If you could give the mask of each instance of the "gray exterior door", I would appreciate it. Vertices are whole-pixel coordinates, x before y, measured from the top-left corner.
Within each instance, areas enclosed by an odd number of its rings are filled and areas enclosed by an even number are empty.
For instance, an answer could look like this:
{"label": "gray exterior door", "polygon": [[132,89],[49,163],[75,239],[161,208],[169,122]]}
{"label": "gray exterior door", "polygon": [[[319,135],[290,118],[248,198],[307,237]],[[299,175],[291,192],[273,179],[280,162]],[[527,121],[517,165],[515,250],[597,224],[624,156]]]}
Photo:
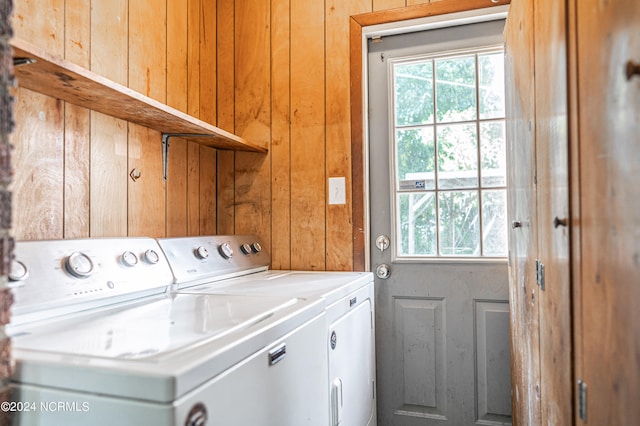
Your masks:
{"label": "gray exterior door", "polygon": [[[433,201],[435,222],[444,219],[446,192],[421,193],[426,187],[446,186],[447,168],[439,163],[429,176],[429,166],[413,175],[414,180],[397,178],[398,134],[405,131],[433,131],[434,138],[439,137],[437,120],[426,130],[419,126],[407,126],[400,131],[395,126],[395,114],[389,114],[397,100],[390,77],[394,61],[417,57],[475,47],[492,46],[500,50],[504,21],[493,22],[390,36],[368,42],[369,171],[370,177],[371,269],[384,275],[387,264],[390,275],[385,279],[376,277],[376,339],[378,422],[379,426],[511,424],[509,319],[507,254],[483,256],[484,251],[490,252],[490,235],[504,236],[506,246],[506,211],[496,226],[488,216],[484,222],[484,232],[478,232],[480,252],[470,253],[450,247],[447,232],[440,230],[430,236],[411,215]],[[415,255],[406,245],[416,245],[419,238],[436,252],[429,256]],[[458,125],[478,130],[485,124],[472,120]],[[477,194],[478,199],[485,196],[480,184],[476,188],[464,193]],[[404,214],[406,202],[413,203],[412,214]],[[483,94],[481,87],[474,89],[476,101]],[[389,236],[389,245],[380,240],[378,236]],[[434,142],[434,151],[445,148]],[[407,222],[412,231],[405,235]],[[479,181],[483,179],[476,171]]]}

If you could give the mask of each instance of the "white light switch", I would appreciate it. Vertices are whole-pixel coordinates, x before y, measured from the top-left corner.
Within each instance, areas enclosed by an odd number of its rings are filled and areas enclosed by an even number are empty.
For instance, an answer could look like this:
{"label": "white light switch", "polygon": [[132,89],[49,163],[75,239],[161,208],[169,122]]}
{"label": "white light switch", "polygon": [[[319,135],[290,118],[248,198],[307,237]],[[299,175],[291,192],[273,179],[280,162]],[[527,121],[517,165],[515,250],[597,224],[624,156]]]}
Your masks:
{"label": "white light switch", "polygon": [[345,177],[329,177],[328,199],[329,198],[328,204],[332,205],[342,204],[346,204],[346,181]]}

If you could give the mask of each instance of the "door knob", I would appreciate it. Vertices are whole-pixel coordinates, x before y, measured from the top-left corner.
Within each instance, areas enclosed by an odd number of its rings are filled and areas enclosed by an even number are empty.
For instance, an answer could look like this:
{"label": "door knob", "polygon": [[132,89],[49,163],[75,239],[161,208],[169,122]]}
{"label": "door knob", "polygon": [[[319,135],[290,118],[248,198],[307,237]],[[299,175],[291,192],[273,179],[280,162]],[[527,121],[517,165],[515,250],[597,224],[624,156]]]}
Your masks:
{"label": "door knob", "polygon": [[376,268],[376,276],[381,279],[388,279],[391,274],[391,270],[389,265],[387,264],[378,264]]}

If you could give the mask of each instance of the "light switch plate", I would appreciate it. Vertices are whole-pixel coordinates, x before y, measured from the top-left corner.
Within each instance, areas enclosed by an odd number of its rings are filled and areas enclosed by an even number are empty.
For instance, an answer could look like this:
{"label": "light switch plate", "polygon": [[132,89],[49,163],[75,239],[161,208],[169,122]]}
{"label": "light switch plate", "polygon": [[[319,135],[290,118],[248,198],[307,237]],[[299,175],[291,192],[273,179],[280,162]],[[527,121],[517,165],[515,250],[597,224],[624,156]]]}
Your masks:
{"label": "light switch plate", "polygon": [[328,204],[333,205],[342,205],[346,204],[346,181],[345,177],[329,177],[328,193]]}

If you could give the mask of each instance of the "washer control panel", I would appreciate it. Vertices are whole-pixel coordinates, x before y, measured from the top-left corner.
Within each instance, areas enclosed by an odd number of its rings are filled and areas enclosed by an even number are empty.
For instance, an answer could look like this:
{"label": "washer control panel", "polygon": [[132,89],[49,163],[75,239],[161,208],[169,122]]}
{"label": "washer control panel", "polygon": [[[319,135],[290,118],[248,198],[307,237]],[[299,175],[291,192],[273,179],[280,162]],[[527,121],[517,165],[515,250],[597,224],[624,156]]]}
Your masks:
{"label": "washer control panel", "polygon": [[174,278],[174,283],[178,288],[237,276],[252,272],[269,269],[270,258],[258,237],[254,235],[221,235],[219,236],[206,236],[158,239],[158,242],[169,262]]}
{"label": "washer control panel", "polygon": [[[169,265],[156,240],[149,238],[95,238],[93,239],[78,239],[17,242],[8,283],[13,289],[15,302],[12,308],[13,316],[12,323],[21,322],[36,312],[46,317],[48,310],[63,311],[65,307],[76,306],[78,310],[86,308],[87,303],[95,305],[114,303],[108,299],[117,297],[119,301],[140,297],[141,293],[147,294],[162,293],[173,283],[173,277]],[[28,317],[20,318],[29,313]],[[74,308],[68,310],[73,313]]]}

